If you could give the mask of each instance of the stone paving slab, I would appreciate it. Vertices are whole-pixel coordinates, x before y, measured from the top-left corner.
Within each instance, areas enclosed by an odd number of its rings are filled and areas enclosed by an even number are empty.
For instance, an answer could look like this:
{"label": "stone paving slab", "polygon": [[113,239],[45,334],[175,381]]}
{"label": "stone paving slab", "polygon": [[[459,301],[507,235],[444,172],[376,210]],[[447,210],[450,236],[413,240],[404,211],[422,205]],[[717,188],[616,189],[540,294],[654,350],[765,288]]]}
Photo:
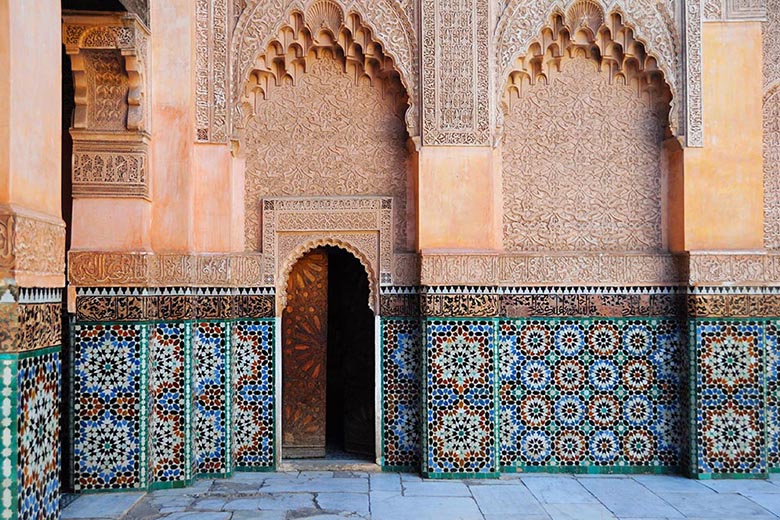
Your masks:
{"label": "stone paving slab", "polygon": [[657,520],[665,519],[710,520],[780,520],[780,479],[745,481],[696,481],[674,476],[639,475],[635,476],[620,475],[606,476],[579,475],[523,474],[502,475],[500,480],[424,480],[414,474],[382,473],[349,470],[266,473],[240,473],[230,480],[203,480],[188,488],[139,493],[84,495],[69,504],[63,511],[63,520],[382,520]]}

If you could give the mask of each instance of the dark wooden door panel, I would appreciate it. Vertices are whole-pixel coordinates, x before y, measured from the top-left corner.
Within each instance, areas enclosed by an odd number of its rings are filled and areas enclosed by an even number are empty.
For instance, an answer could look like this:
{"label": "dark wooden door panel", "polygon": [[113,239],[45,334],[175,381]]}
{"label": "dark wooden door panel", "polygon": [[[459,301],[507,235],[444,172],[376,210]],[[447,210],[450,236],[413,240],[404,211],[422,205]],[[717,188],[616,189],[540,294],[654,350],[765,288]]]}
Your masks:
{"label": "dark wooden door panel", "polygon": [[326,250],[316,248],[298,261],[293,268],[287,287],[287,306],[283,313],[283,414],[282,419],[283,457],[289,458],[304,457],[324,457],[326,446],[326,389],[328,298],[328,260]]}

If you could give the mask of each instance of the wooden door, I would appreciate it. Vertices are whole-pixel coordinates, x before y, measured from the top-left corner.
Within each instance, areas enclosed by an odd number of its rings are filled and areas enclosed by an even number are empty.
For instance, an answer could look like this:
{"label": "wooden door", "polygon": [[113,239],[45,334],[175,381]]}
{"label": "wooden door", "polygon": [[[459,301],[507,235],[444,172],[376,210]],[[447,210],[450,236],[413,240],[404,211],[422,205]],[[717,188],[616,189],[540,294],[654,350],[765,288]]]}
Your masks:
{"label": "wooden door", "polygon": [[310,252],[296,263],[288,280],[287,295],[287,305],[283,313],[283,358],[282,362],[283,396],[282,439],[283,458],[325,457],[326,447],[326,390],[328,299],[328,258],[325,249],[319,248]]}

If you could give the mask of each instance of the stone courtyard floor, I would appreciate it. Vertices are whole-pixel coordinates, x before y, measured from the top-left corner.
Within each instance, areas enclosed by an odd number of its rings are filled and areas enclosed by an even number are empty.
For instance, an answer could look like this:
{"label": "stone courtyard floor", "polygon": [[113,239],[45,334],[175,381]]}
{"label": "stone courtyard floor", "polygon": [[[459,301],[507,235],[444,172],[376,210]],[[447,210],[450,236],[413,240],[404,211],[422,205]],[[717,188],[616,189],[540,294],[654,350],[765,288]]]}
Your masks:
{"label": "stone courtyard floor", "polygon": [[499,480],[426,481],[412,474],[314,471],[273,473],[241,473],[228,480],[201,480],[190,488],[142,493],[120,493],[80,496],[63,510],[63,519],[182,520],[248,520],[339,519],[408,520],[445,519],[523,520],[690,519],[779,519],[780,512],[780,474],[769,480],[731,480],[695,481],[673,476],[633,476],[505,475]]}

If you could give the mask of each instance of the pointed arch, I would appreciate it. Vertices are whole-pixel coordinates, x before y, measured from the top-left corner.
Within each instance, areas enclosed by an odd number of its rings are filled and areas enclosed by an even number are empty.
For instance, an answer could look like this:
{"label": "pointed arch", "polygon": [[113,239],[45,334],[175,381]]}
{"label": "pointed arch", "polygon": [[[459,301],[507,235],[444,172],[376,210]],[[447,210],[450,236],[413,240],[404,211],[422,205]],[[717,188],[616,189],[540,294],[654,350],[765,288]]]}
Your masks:
{"label": "pointed arch", "polygon": [[365,270],[369,283],[369,296],[368,307],[377,314],[379,293],[378,289],[379,283],[376,269],[372,266],[367,254],[361,251],[359,247],[354,245],[347,241],[329,237],[323,237],[318,239],[311,240],[297,247],[284,259],[280,263],[279,273],[276,290],[277,296],[277,316],[281,316],[287,302],[287,282],[292,272],[294,265],[309,252],[319,247],[331,246],[344,250],[351,254],[358,260]]}
{"label": "pointed arch", "polygon": [[[340,0],[316,0],[305,2],[299,0],[289,3],[278,1],[272,2],[258,2],[246,8],[240,16],[233,37],[233,55],[231,71],[233,88],[233,108],[232,121],[234,138],[239,138],[244,123],[251,114],[247,86],[258,70],[261,77],[269,73],[278,82],[278,73],[300,63],[312,47],[324,47],[339,48],[361,72],[372,78],[376,73],[387,74],[392,70],[397,74],[408,95],[408,105],[405,121],[409,135],[413,137],[419,136],[419,120],[417,102],[418,67],[416,59],[417,45],[413,24],[401,7],[391,0],[359,0],[348,7]],[[317,36],[328,34],[333,38],[329,43]],[[336,21],[340,21],[338,28],[333,26]],[[331,13],[324,19],[323,13]]]}
{"label": "pointed arch", "polygon": [[[567,20],[567,13],[586,4],[597,5],[603,11],[605,23],[603,27],[611,36],[613,41],[621,42],[624,49],[635,43],[641,44],[643,51],[653,62],[653,66],[662,73],[671,93],[670,127],[676,135],[683,131],[682,77],[682,47],[672,8],[663,6],[653,0],[587,0],[555,0],[551,2],[544,0],[509,0],[508,5],[499,18],[494,36],[496,44],[496,61],[499,73],[497,77],[497,95],[503,96],[511,74],[519,58],[530,54],[535,46],[547,49],[548,45],[544,39],[557,16],[562,22],[558,30],[565,29],[571,34],[576,33],[569,25],[571,17]],[[497,115],[500,121],[503,116],[503,109],[499,108]]]}

